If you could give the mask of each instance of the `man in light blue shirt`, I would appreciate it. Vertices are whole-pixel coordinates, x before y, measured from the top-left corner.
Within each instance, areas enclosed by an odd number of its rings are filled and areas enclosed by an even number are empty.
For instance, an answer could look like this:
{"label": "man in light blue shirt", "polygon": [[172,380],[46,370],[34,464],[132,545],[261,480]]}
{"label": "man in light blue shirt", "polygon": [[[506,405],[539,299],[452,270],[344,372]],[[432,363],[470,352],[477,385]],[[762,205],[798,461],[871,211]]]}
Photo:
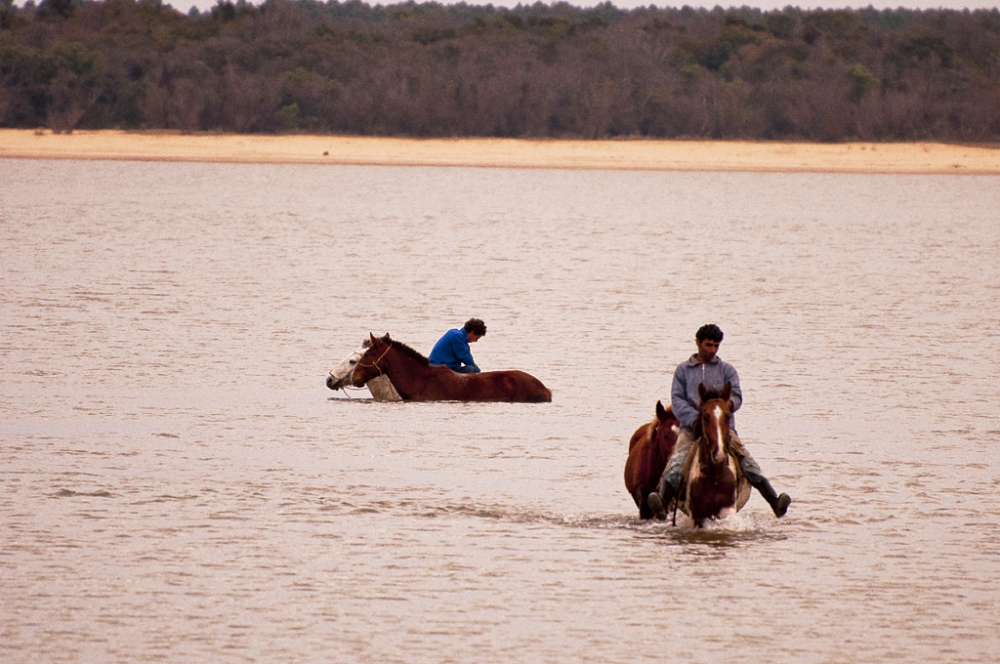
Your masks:
{"label": "man in light blue shirt", "polygon": [[692,428],[699,414],[700,402],[699,385],[704,384],[706,389],[721,392],[727,382],[731,385],[730,410],[730,439],[738,456],[743,474],[751,485],[761,493],[778,518],[784,516],[791,501],[787,494],[778,495],[762,472],[759,466],[743,445],[736,431],[734,414],[742,405],[742,393],[736,368],[716,357],[724,333],[713,323],[701,327],[696,334],[698,352],[675,369],[671,394],[672,411],[679,421],[681,430],[656,492],[649,493],[647,501],[656,518],[662,520],[666,519],[666,508],[671,500],[678,495],[684,467],[689,453],[695,441]]}
{"label": "man in light blue shirt", "polygon": [[450,330],[441,337],[433,348],[428,358],[431,365],[444,365],[459,373],[480,373],[480,369],[475,363],[470,348],[470,343],[475,343],[486,334],[486,325],[481,319],[472,318],[465,323],[464,327]]}

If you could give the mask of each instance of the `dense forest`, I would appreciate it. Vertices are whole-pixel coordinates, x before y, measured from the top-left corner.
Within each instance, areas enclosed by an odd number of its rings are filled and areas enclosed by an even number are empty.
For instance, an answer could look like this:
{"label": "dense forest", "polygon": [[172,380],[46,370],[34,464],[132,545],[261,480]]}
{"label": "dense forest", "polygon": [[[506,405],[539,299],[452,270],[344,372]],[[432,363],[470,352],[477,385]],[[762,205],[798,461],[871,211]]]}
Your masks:
{"label": "dense forest", "polygon": [[830,141],[853,140],[934,140],[988,143],[1000,141],[1000,11],[888,10],[712,9],[619,9],[610,3],[583,9],[566,3],[522,5],[512,9],[464,4],[413,3],[374,6],[357,1],[267,0],[260,5],[222,0],[210,11],[183,13],[157,0],[30,0],[22,7],[0,0],[0,126],[60,130],[108,128],[235,132],[297,132],[430,137],[457,136],[600,138],[632,136]]}

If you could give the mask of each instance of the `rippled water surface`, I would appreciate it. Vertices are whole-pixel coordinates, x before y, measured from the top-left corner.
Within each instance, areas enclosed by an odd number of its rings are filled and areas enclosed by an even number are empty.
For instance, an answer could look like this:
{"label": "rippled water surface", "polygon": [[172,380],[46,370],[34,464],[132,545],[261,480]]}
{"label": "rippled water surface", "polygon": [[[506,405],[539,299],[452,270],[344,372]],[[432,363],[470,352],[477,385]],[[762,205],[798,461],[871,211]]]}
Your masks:
{"label": "rippled water surface", "polygon": [[[653,662],[995,662],[1000,652],[1000,415],[1000,178],[972,177],[664,173],[18,161],[0,160],[0,662]],[[668,396],[672,370],[694,350],[693,331],[712,320],[727,333],[719,355],[739,368],[746,400],[738,418],[741,435],[777,488],[794,497],[788,516],[778,521],[756,493],[742,512],[704,532],[641,521],[621,479],[629,437]],[[371,332],[387,333],[427,354],[439,335],[474,315],[486,320],[490,333],[472,349],[481,367],[528,370],[554,391],[552,404],[385,403],[325,389],[325,373]]]}

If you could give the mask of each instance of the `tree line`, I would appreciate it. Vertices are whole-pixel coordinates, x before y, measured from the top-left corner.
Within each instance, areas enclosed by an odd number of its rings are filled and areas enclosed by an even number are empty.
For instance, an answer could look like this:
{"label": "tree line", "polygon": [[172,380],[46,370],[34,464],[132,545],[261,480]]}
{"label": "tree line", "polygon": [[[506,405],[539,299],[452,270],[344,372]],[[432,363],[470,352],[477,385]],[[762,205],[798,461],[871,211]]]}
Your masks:
{"label": "tree line", "polygon": [[157,0],[28,0],[22,8],[0,0],[0,126],[60,130],[109,128],[252,133],[298,132],[427,137],[637,137],[841,141],[937,140],[986,143],[1000,141],[1000,10],[800,10],[658,8],[618,9],[609,2],[590,8],[540,3],[507,8],[431,2],[373,6],[359,1],[267,0],[259,5],[221,0],[209,11],[183,13]]}

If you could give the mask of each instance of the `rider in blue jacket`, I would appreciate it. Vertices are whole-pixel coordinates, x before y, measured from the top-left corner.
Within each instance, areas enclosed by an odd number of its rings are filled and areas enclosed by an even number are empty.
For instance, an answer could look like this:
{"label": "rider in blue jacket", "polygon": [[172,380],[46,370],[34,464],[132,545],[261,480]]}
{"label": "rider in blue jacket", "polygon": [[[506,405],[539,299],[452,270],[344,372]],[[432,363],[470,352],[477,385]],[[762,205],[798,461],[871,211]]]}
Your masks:
{"label": "rider in blue jacket", "polygon": [[481,319],[473,318],[465,323],[464,327],[450,330],[439,339],[433,348],[428,358],[431,365],[444,365],[459,373],[480,373],[480,369],[475,363],[470,348],[470,343],[475,343],[486,334],[486,325]]}
{"label": "rider in blue jacket", "polygon": [[[696,333],[697,353],[677,367],[673,379],[671,404],[681,426],[681,430],[656,492],[650,493],[646,500],[657,519],[666,519],[666,507],[678,494],[686,460],[694,442],[692,427],[698,415],[700,404],[699,385],[704,384],[706,389],[721,391],[727,382],[731,384],[730,412],[735,413],[743,402],[738,373],[734,367],[716,356],[724,334],[718,326],[710,324],[701,327]],[[762,472],[759,466],[743,445],[735,429],[735,417],[730,415],[730,438],[740,462],[743,474],[751,485],[758,490],[768,503],[777,517],[783,517],[791,501],[787,493],[778,495]]]}

